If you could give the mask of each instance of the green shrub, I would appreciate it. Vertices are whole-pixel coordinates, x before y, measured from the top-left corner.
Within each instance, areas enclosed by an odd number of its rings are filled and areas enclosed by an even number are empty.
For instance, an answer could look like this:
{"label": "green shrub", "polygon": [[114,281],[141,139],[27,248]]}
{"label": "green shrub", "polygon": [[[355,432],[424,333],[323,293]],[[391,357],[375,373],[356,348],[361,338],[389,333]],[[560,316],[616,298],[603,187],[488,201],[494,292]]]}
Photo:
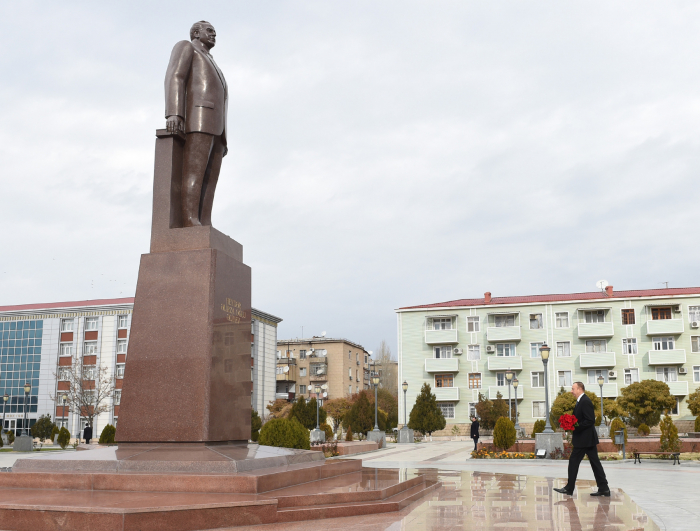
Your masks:
{"label": "green shrub", "polygon": [[353,441],[353,433],[351,427],[348,427],[348,428],[345,439],[347,441]]}
{"label": "green shrub", "polygon": [[50,438],[52,443],[54,442],[55,437],[60,431],[60,430],[57,425],[54,424],[51,434]]}
{"label": "green shrub", "polygon": [[541,419],[538,419],[534,424],[532,434],[533,439],[537,433],[541,433],[544,432],[545,426],[545,420]]}
{"label": "green shrub", "polygon": [[50,437],[52,432],[55,425],[51,420],[51,415],[42,415],[31,428],[32,437],[39,438],[41,442],[43,442]]}
{"label": "green shrub", "polygon": [[[2,437],[0,436],[0,447],[1,449],[4,445],[4,443]],[[1,435],[2,431],[0,431],[0,435]]]}
{"label": "green shrub", "polygon": [[310,432],[295,419],[271,419],[261,429],[258,442],[262,445],[280,447],[302,449],[310,450]]}
{"label": "green shrub", "polygon": [[602,419],[601,415],[596,415],[595,420],[595,426],[600,426],[602,421]]}
{"label": "green shrub", "polygon": [[697,416],[695,420],[694,431],[696,432],[700,432],[700,416]]}
{"label": "green shrub", "polygon": [[[628,435],[627,428],[624,423],[620,418],[616,417],[616,418],[612,420],[610,427],[610,436],[614,443],[616,432],[624,429],[624,440],[627,444]],[[616,445],[618,449],[622,449],[622,445]]]}
{"label": "green shrub", "polygon": [[262,426],[262,421],[259,415],[256,410],[251,409],[251,440],[256,443],[259,439],[259,433]]}
{"label": "green shrub", "polygon": [[329,424],[325,423],[321,423],[320,425],[320,429],[325,432],[325,441],[331,441],[333,438],[333,431]]}
{"label": "green shrub", "polygon": [[59,432],[58,438],[58,442],[62,449],[65,449],[68,444],[69,444],[71,436],[69,431],[64,427],[62,427]]}
{"label": "green shrub", "polygon": [[506,450],[514,444],[516,440],[516,431],[513,422],[505,417],[501,417],[497,421],[493,431],[493,445],[503,450]]}
{"label": "green shrub", "polygon": [[678,430],[670,416],[666,415],[661,421],[659,426],[661,431],[660,442],[660,448],[662,452],[676,452],[680,451],[680,441],[678,435]]}
{"label": "green shrub", "polygon": [[[295,418],[305,427],[310,430],[315,429],[317,424],[316,422],[317,416],[317,402],[315,397],[311,399],[307,402],[303,397],[299,397],[294,403],[289,414],[289,418]],[[319,407],[318,416],[319,414],[319,423],[325,423],[327,418],[327,413],[323,407]]]}
{"label": "green shrub", "polygon": [[8,435],[8,442],[9,444],[13,444],[15,440],[15,435],[14,431],[9,431],[7,435]]}
{"label": "green shrub", "polygon": [[645,424],[640,424],[637,429],[639,435],[643,435],[645,436],[650,434],[650,427]]}
{"label": "green shrub", "polygon": [[115,444],[115,438],[116,428],[108,423],[103,429],[100,436],[99,440],[99,444]]}
{"label": "green shrub", "polygon": [[[409,428],[431,436],[433,432],[442,430],[446,427],[446,422],[441,409],[437,404],[436,397],[432,392],[429,384],[424,383],[412,409],[409,416],[409,420],[408,424]],[[383,429],[380,423],[379,428]]]}

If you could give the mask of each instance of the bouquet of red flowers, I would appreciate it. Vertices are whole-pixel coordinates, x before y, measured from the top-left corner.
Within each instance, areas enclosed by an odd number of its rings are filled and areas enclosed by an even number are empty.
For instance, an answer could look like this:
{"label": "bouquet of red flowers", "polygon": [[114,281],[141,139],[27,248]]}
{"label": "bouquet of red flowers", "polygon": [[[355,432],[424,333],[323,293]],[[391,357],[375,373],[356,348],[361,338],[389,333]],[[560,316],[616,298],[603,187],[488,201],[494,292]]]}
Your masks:
{"label": "bouquet of red flowers", "polygon": [[559,424],[562,429],[566,431],[573,431],[578,425],[578,419],[573,415],[565,414],[560,416],[559,420]]}

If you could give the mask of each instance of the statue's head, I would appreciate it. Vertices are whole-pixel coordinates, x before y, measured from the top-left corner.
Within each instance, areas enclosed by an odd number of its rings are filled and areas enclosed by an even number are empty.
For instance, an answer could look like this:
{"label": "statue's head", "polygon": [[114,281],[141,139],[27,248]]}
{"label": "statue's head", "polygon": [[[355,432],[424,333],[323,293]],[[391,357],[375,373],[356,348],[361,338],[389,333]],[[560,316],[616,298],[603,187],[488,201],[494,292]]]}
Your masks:
{"label": "statue's head", "polygon": [[208,21],[201,21],[194,23],[190,30],[190,39],[193,41],[198,40],[209,49],[215,46],[216,38],[216,32],[213,26]]}

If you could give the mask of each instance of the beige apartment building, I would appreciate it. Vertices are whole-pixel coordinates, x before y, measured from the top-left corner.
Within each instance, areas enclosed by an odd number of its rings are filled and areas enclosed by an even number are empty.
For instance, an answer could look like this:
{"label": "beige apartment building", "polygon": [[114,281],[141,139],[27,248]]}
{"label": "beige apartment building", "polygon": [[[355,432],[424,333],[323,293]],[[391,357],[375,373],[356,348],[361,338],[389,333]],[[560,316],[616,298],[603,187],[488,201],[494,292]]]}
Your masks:
{"label": "beige apartment building", "polygon": [[321,337],[314,337],[310,339],[277,340],[277,366],[276,371],[277,389],[276,398],[290,400],[300,397],[309,398],[316,396],[315,387],[321,387],[320,399],[331,399],[348,396],[370,387],[370,368],[371,360],[370,353],[360,345],[346,339],[337,339]]}

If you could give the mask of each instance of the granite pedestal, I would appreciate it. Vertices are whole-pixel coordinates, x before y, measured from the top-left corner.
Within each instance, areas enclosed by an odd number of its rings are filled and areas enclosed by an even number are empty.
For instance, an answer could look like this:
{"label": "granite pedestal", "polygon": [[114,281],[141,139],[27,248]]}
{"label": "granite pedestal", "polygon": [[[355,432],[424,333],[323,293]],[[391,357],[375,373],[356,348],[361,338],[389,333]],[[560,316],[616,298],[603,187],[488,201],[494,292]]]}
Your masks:
{"label": "granite pedestal", "polygon": [[381,431],[382,430],[376,431],[372,430],[367,433],[367,440],[370,441],[377,442],[380,449],[386,447],[386,436],[385,432]]}
{"label": "granite pedestal", "polygon": [[13,445],[13,450],[20,452],[33,452],[33,437],[26,435],[22,435],[15,438]]}
{"label": "granite pedestal", "polygon": [[541,449],[546,450],[546,458],[551,458],[552,453],[557,450],[563,454],[564,449],[563,442],[563,438],[561,433],[555,433],[536,433],[535,450],[536,452]]}
{"label": "granite pedestal", "polygon": [[599,438],[609,438],[610,436],[610,427],[606,425],[601,424],[601,425],[596,427],[596,430],[598,434]]}
{"label": "granite pedestal", "polygon": [[315,429],[310,431],[310,442],[313,443],[321,443],[325,442],[325,431],[319,429]]}
{"label": "granite pedestal", "polygon": [[397,441],[402,444],[405,443],[414,443],[414,430],[406,428],[398,430]]}

